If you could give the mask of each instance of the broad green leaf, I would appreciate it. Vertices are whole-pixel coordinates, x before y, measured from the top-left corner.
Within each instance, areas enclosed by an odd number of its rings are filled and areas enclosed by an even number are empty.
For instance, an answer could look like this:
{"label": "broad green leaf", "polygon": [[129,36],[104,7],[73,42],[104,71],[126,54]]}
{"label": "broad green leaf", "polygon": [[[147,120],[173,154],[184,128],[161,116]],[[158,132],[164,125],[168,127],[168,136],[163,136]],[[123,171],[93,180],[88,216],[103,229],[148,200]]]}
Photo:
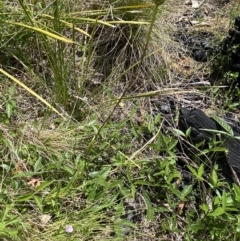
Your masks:
{"label": "broad green leaf", "polygon": [[184,200],[185,196],[186,198],[188,194],[191,193],[193,186],[194,185],[188,185],[187,187],[186,185],[181,193],[181,196]]}
{"label": "broad green leaf", "polygon": [[43,211],[43,207],[41,198],[35,195],[33,196],[37,205],[37,206],[42,213]]}
{"label": "broad green leaf", "polygon": [[93,201],[95,198],[97,189],[97,185],[95,184],[91,187],[91,191],[88,196],[88,200]]}
{"label": "broad green leaf", "polygon": [[46,181],[42,183],[39,187],[37,187],[34,193],[35,194],[44,189],[50,185],[55,181],[52,180],[50,181]]}
{"label": "broad green leaf", "polygon": [[65,165],[61,168],[70,174],[72,177],[74,174],[74,169],[66,165]]}
{"label": "broad green leaf", "polygon": [[225,211],[230,213],[231,212],[235,213],[235,212],[239,213],[239,209],[238,208],[228,207],[227,207]]}
{"label": "broad green leaf", "polygon": [[206,213],[209,211],[209,208],[207,204],[203,204],[199,206],[201,207],[200,208]]}
{"label": "broad green leaf", "polygon": [[180,191],[176,189],[173,185],[169,185],[169,188],[173,194],[177,196],[177,197],[181,199],[182,198],[181,193]]}
{"label": "broad green leaf", "polygon": [[226,136],[231,136],[232,138],[232,135],[227,132],[219,130],[214,130],[201,128],[199,130],[205,131],[213,134],[222,134]]}
{"label": "broad green leaf", "polygon": [[0,164],[0,167],[5,170],[8,171],[12,168],[8,165],[4,164]]}
{"label": "broad green leaf", "polygon": [[5,207],[4,211],[2,213],[1,218],[1,222],[5,221],[6,217],[9,212],[14,206],[14,204],[7,204]]}
{"label": "broad green leaf", "polygon": [[[213,202],[214,206],[219,206],[221,203],[221,198],[220,200],[219,192],[216,194],[219,196],[215,196],[213,199]],[[218,191],[217,189],[216,192]]]}
{"label": "broad green leaf", "polygon": [[217,185],[218,180],[218,176],[215,170],[212,170],[211,176],[210,176],[213,186],[216,187]]}
{"label": "broad green leaf", "polygon": [[206,155],[207,153],[218,152],[226,152],[229,150],[227,148],[223,147],[212,147],[214,148],[202,150],[199,154],[196,155],[199,156]]}
{"label": "broad green leaf", "polygon": [[191,133],[192,129],[193,128],[189,127],[186,132],[186,137],[189,137]]}
{"label": "broad green leaf", "polygon": [[4,235],[17,236],[18,232],[17,230],[13,230],[12,228],[4,228],[4,230],[0,230],[0,236],[1,234]]}
{"label": "broad green leaf", "polygon": [[9,119],[12,115],[14,107],[14,102],[12,101],[8,101],[6,104],[6,110],[7,116]]}
{"label": "broad green leaf", "polygon": [[133,198],[135,199],[136,195],[136,186],[133,184],[131,184],[131,193]]}
{"label": "broad green leaf", "polygon": [[160,123],[161,117],[160,113],[158,113],[155,118],[154,121],[155,125],[156,124]]}
{"label": "broad green leaf", "polygon": [[199,168],[198,171],[197,177],[199,180],[203,180],[202,176],[204,172],[204,164],[202,163]]}
{"label": "broad green leaf", "polygon": [[225,190],[223,190],[222,197],[222,206],[224,210],[226,209],[227,205],[227,196]]}
{"label": "broad green leaf", "polygon": [[34,172],[37,172],[43,167],[42,162],[42,158],[40,158],[35,162],[34,167]]}
{"label": "broad green leaf", "polygon": [[172,150],[175,146],[176,148],[177,143],[178,145],[178,140],[177,139],[175,140],[171,140],[173,141],[169,143],[168,151]]}
{"label": "broad green leaf", "polygon": [[236,200],[240,203],[240,187],[235,184],[233,184],[233,188],[235,195]]}
{"label": "broad green leaf", "polygon": [[188,227],[189,231],[197,232],[201,230],[205,229],[205,227],[203,225],[199,224],[192,224]]}
{"label": "broad green leaf", "polygon": [[224,147],[214,147],[209,150],[212,152],[224,152],[228,151],[228,149]]}
{"label": "broad green leaf", "polygon": [[143,189],[142,192],[143,190],[143,194],[144,200],[147,206],[147,220],[153,220],[154,216],[154,208],[152,207],[152,203],[146,191]]}
{"label": "broad green leaf", "polygon": [[20,217],[14,217],[14,218],[6,222],[5,223],[6,226],[11,225],[16,223],[20,223],[22,221]]}
{"label": "broad green leaf", "polygon": [[225,121],[219,117],[215,116],[211,116],[225,131],[233,137],[234,135],[232,128],[225,122],[227,121]]}
{"label": "broad green leaf", "polygon": [[25,195],[17,199],[18,202],[24,202],[30,200],[32,198],[33,194],[29,194]]}
{"label": "broad green leaf", "polygon": [[132,134],[133,134],[136,139],[139,135],[136,130],[135,127],[133,127],[130,129]]}
{"label": "broad green leaf", "polygon": [[192,166],[188,165],[187,166],[188,168],[196,178],[198,177],[198,173],[197,172]]}
{"label": "broad green leaf", "polygon": [[176,135],[185,137],[185,135],[181,130],[173,128],[172,131],[173,129],[173,131]]}
{"label": "broad green leaf", "polygon": [[221,207],[216,208],[213,212],[207,214],[207,216],[209,216],[216,217],[221,215],[225,213],[225,210]]}
{"label": "broad green leaf", "polygon": [[170,173],[168,177],[164,179],[168,182],[166,183],[171,183],[174,178],[179,178],[180,177],[180,173],[178,171],[174,170],[174,171]]}

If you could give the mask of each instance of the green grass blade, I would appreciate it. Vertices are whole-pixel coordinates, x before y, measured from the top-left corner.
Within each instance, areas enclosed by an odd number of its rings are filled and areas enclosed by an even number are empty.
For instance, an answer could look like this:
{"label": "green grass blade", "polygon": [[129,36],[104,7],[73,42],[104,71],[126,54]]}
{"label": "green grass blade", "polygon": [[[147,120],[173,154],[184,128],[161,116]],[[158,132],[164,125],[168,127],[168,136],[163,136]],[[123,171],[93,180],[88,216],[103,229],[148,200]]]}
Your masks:
{"label": "green grass blade", "polygon": [[15,82],[26,90],[31,94],[41,101],[42,102],[48,107],[55,112],[60,116],[65,119],[66,118],[51,105],[45,100],[35,92],[32,90],[19,80],[2,69],[0,67],[0,72]]}
{"label": "green grass blade", "polygon": [[18,23],[7,21],[6,23],[22,27],[41,33],[51,38],[62,41],[68,43],[74,43],[74,41],[71,41],[73,40],[67,38],[50,32],[40,28],[27,25],[22,23]]}

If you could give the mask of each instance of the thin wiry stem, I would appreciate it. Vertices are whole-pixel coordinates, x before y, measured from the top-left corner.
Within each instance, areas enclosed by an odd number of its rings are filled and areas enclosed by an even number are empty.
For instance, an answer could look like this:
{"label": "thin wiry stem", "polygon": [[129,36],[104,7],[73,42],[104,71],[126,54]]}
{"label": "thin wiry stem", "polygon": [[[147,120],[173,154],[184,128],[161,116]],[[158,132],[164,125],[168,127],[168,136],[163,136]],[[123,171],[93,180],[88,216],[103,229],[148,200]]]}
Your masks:
{"label": "thin wiry stem", "polygon": [[133,84],[136,79],[138,79],[138,76],[141,66],[146,55],[146,53],[149,43],[152,31],[156,18],[156,16],[158,12],[158,8],[160,5],[161,4],[156,4],[154,10],[152,19],[150,25],[148,33],[146,38],[146,42],[137,68],[134,75],[125,88],[120,97],[113,108],[111,112],[100,127],[98,131],[94,137],[93,138],[88,147],[86,152],[88,153],[95,142],[96,138],[99,136],[101,131],[105,125],[111,117],[118,106],[129,89]]}

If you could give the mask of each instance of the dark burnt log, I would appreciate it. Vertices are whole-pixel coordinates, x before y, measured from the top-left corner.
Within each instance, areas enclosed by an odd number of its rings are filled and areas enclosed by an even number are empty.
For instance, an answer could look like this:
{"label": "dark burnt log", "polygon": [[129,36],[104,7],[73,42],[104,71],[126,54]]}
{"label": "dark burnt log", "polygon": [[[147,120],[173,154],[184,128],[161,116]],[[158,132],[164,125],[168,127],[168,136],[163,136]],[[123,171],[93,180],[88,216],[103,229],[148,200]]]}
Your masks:
{"label": "dark burnt log", "polygon": [[217,129],[217,125],[215,121],[210,118],[206,116],[204,112],[198,109],[181,108],[180,110],[179,121],[179,126],[181,130],[186,131],[190,126],[191,128],[191,139],[193,142],[195,144],[205,140],[205,141],[209,141],[211,139],[212,135],[211,133],[204,131],[199,130],[202,129]]}
{"label": "dark burnt log", "polygon": [[[192,143],[196,144],[203,141],[208,144],[212,137],[212,133],[202,130],[203,129],[215,130],[224,131],[224,129],[213,119],[209,117],[202,111],[198,109],[181,108],[179,116],[179,129],[185,132],[191,126],[191,131],[190,138]],[[240,178],[240,141],[232,137],[223,135],[221,138],[222,142],[222,146],[226,148],[227,152],[222,155],[218,156],[217,162],[223,171],[224,175],[228,180],[238,182],[237,178]],[[235,136],[240,136],[240,129],[232,124],[228,124],[232,127]]]}

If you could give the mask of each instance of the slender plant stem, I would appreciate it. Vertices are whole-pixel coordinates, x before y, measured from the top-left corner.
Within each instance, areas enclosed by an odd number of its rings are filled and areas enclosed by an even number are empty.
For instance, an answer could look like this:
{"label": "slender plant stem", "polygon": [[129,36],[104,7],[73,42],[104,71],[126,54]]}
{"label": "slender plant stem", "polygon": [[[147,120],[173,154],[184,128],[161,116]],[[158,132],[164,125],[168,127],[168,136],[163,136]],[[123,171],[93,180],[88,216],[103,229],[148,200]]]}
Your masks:
{"label": "slender plant stem", "polygon": [[95,142],[96,138],[99,136],[101,131],[113,114],[117,107],[120,103],[125,95],[129,89],[133,84],[136,79],[138,79],[139,72],[141,68],[143,61],[145,57],[146,53],[149,43],[151,36],[152,31],[156,18],[158,11],[159,4],[155,4],[153,15],[150,25],[146,39],[146,41],[141,57],[134,75],[133,76],[122,93],[120,97],[113,108],[111,112],[108,116],[104,121],[98,130],[98,131],[90,143],[86,151],[88,153]]}

